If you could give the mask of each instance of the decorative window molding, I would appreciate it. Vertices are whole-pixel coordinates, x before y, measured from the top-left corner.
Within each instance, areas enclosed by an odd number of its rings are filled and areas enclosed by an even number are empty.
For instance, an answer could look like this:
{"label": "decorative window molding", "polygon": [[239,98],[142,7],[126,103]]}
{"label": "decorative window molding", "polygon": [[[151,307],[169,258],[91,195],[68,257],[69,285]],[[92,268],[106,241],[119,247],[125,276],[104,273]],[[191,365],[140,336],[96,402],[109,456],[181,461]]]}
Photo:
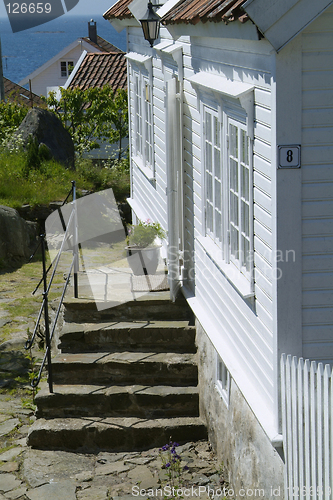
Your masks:
{"label": "decorative window molding", "polygon": [[132,52],[126,55],[129,62],[131,79],[132,83],[130,89],[134,106],[133,112],[134,116],[132,134],[130,135],[134,138],[133,147],[133,158],[136,164],[149,180],[153,180],[155,176],[154,167],[154,142],[153,119],[153,98],[152,75],[152,57]]}
{"label": "decorative window molding", "polygon": [[202,172],[203,206],[202,235],[197,239],[221,271],[245,299],[252,298],[254,289],[253,276],[253,125],[253,108],[253,86],[234,81],[235,87],[227,79],[214,75],[203,78],[203,72],[191,78],[192,84],[198,87],[198,95],[200,102],[203,171]]}

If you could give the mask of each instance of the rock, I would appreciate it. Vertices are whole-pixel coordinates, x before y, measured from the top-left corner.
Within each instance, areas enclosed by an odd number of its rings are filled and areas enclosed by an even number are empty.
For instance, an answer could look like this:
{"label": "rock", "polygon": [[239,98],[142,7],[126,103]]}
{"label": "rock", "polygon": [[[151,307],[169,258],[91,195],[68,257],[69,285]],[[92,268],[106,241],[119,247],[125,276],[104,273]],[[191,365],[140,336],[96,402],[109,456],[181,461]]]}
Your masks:
{"label": "rock", "polygon": [[20,425],[20,423],[19,419],[15,418],[11,418],[13,419],[9,419],[0,425],[0,436],[6,435],[15,429]]}
{"label": "rock", "polygon": [[22,482],[16,478],[16,476],[12,474],[6,473],[2,473],[4,474],[0,474],[0,492],[4,492],[5,493],[21,486]]}
{"label": "rock", "polygon": [[147,466],[143,465],[139,465],[136,467],[128,473],[128,477],[133,480],[134,483],[139,484],[140,484],[140,488],[145,489],[156,487],[158,486],[158,478],[154,477],[153,475]]}
{"label": "rock", "polygon": [[6,206],[0,205],[0,259],[8,263],[19,260],[26,259],[31,255],[31,251],[36,242],[37,230],[37,224],[29,222],[27,222],[20,217],[18,212],[14,209]]}
{"label": "rock", "polygon": [[0,455],[0,461],[3,462],[9,462],[13,460],[19,455],[22,453],[22,448],[20,447],[15,447],[17,448],[13,448],[1,454]]}
{"label": "rock", "polygon": [[52,482],[41,486],[32,490],[26,491],[26,496],[31,500],[46,500],[44,499],[53,500],[60,500],[64,499],[69,500],[76,500],[75,491],[75,482],[64,480],[66,481]]}
{"label": "rock", "polygon": [[108,493],[108,488],[105,486],[94,486],[92,487],[78,492],[78,499],[81,500],[106,500],[109,498]]}
{"label": "rock", "polygon": [[17,130],[15,134],[20,136],[23,141],[24,148],[27,146],[30,136],[38,140],[39,146],[44,145],[43,149],[48,151],[51,157],[64,165],[74,169],[74,145],[71,137],[69,133],[63,126],[59,118],[53,113],[45,109],[37,108],[32,108],[28,113]]}

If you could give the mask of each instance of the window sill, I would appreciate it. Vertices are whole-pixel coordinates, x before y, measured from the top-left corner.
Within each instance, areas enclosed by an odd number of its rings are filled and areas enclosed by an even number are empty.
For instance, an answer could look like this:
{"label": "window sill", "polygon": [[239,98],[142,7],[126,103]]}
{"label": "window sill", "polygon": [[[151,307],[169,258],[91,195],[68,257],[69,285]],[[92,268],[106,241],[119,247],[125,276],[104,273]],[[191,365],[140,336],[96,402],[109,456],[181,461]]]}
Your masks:
{"label": "window sill", "polygon": [[254,293],[251,287],[251,284],[247,278],[232,264],[228,264],[222,259],[221,254],[221,249],[208,237],[198,236],[197,239],[198,242],[222,274],[239,294],[246,300],[252,302],[254,297]]}
{"label": "window sill", "polygon": [[147,167],[139,156],[134,156],[133,159],[134,162],[139,169],[150,182],[155,182],[155,179],[153,169],[149,167]]}

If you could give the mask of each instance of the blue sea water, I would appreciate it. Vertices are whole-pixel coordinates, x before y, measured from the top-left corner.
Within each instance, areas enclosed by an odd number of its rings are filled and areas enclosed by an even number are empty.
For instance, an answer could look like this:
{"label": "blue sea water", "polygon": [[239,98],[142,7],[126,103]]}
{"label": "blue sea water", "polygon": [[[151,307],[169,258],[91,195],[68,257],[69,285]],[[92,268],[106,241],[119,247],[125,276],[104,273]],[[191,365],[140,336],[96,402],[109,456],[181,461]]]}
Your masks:
{"label": "blue sea water", "polygon": [[[91,16],[84,16],[64,15],[59,18],[39,26],[20,32],[12,33],[8,19],[4,18],[0,18],[0,35],[2,50],[3,72],[5,77],[17,83],[54,56],[78,38],[88,36],[88,26]],[[118,34],[108,21],[104,20],[102,16],[97,16],[93,18],[97,23],[97,34],[122,50],[126,51],[126,35],[124,30]]]}

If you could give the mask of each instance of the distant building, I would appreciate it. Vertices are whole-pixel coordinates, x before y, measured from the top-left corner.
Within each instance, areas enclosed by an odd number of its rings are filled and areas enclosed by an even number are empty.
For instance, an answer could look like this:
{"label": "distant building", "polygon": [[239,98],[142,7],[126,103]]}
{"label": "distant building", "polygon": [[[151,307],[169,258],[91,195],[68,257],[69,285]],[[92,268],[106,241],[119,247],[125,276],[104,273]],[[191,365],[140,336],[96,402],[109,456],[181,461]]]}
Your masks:
{"label": "distant building", "polygon": [[122,51],[113,45],[97,35],[97,28],[95,20],[88,23],[88,37],[79,38],[73,42],[48,61],[34,71],[19,82],[19,85],[26,86],[31,79],[31,88],[34,93],[40,95],[47,96],[48,92],[65,84],[73,69],[84,51],[91,53],[103,53],[107,52],[118,53],[122,53]]}

